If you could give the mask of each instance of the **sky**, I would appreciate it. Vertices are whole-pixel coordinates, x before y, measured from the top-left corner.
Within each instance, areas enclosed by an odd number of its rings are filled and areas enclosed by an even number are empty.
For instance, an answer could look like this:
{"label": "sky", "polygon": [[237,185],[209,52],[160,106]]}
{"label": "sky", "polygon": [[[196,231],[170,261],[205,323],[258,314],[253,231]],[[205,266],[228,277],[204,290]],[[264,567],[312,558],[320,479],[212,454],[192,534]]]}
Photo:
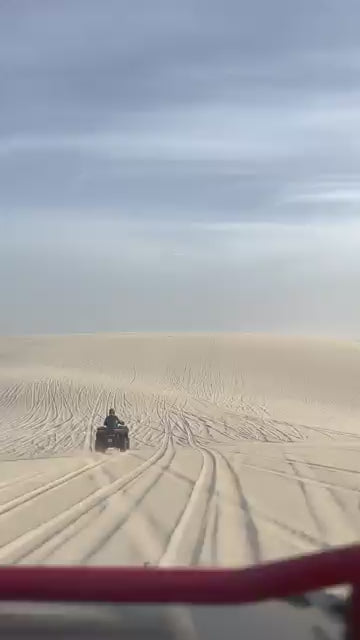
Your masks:
{"label": "sky", "polygon": [[360,337],[360,89],[359,0],[251,0],[49,0],[14,0],[0,3],[0,334],[113,331],[263,331]]}

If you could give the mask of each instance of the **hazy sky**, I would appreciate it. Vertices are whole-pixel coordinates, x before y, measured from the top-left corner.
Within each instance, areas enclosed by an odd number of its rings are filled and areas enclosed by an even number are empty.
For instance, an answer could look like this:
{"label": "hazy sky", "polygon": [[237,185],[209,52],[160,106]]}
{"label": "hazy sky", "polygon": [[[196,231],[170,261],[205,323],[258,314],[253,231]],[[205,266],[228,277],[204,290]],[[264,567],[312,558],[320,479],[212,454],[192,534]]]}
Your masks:
{"label": "hazy sky", "polygon": [[334,334],[356,337],[360,335],[360,44],[360,5],[358,0],[251,0],[13,0],[0,3],[0,333],[118,330],[260,330]]}

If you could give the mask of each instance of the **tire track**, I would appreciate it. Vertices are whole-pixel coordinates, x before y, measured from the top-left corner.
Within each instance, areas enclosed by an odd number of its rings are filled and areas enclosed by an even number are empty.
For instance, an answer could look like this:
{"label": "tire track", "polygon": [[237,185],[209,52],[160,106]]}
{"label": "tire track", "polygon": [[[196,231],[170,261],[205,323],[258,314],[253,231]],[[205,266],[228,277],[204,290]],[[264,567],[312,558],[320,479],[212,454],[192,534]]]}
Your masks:
{"label": "tire track", "polygon": [[[326,528],[324,524],[319,515],[321,512],[320,507],[319,510],[314,501],[314,497],[308,487],[303,483],[305,482],[298,481],[298,485],[304,499],[306,506],[311,518],[314,523],[319,534],[325,539],[326,537]],[[294,477],[299,478],[298,470],[294,462],[290,462],[286,457],[285,459],[293,471]],[[325,548],[330,547],[326,543]]]}
{"label": "tire track", "polygon": [[[305,465],[310,468],[317,468],[322,470],[340,473],[360,475],[360,470],[334,466],[330,465],[326,465],[321,463],[314,462],[307,460],[295,458],[286,455],[286,462],[293,463],[297,463]],[[283,458],[280,456],[272,456],[268,454],[258,453],[258,454],[251,452],[251,457],[260,457],[261,459],[274,461],[275,462],[282,462]],[[232,450],[231,453],[234,454],[246,456],[249,456],[249,451]]]}
{"label": "tire track", "polygon": [[211,510],[213,510],[213,530],[210,538],[211,552],[212,557],[216,554],[217,562],[221,557],[221,564],[233,565],[239,559],[242,554],[256,562],[260,560],[261,555],[256,526],[251,517],[250,509],[241,486],[239,479],[224,456],[198,444],[192,432],[191,427],[186,418],[183,418],[182,426],[187,435],[189,445],[200,452],[203,459],[202,468],[189,500],[174,529],[165,552],[160,560],[160,566],[170,566],[176,564],[199,564],[203,551],[211,520]]}
{"label": "tire track", "polygon": [[[139,548],[139,554],[147,559],[150,553],[151,561],[155,561],[162,551],[159,542],[159,533],[153,519],[148,517],[140,509],[147,496],[156,486],[164,475],[168,471],[175,456],[175,451],[169,439],[166,451],[162,457],[162,464],[151,465],[139,476],[128,482],[124,490],[121,494],[121,502],[119,502],[117,494],[112,495],[107,499],[101,514],[93,530],[88,533],[86,545],[89,549],[81,554],[81,564],[89,564],[93,557],[97,555],[99,551],[103,551],[111,543],[116,545],[115,538],[119,538],[119,546],[124,532],[122,528],[127,527],[129,532],[128,536],[136,541]],[[141,488],[140,494],[136,496],[136,491],[140,482],[144,479],[145,474],[150,474],[150,482],[146,481],[145,488]],[[130,489],[135,489],[135,497],[129,494]],[[149,551],[144,553],[144,544]],[[154,549],[157,553],[154,559]]]}
{"label": "tire track", "polygon": [[28,474],[28,473],[21,476],[19,476],[8,481],[0,483],[0,493],[2,492],[10,489],[18,484],[25,483],[34,480],[35,478],[39,478],[44,475],[44,472],[39,471],[32,474]]}
{"label": "tire track", "polygon": [[141,476],[146,470],[163,457],[168,445],[168,438],[166,433],[161,448],[157,451],[145,462],[134,470],[105,487],[98,490],[83,500],[30,531],[26,532],[0,548],[0,562],[9,562],[16,563],[35,549],[42,545],[55,535],[60,533],[73,524],[82,516],[87,513],[92,509],[102,503],[120,490],[125,488],[128,484]]}
{"label": "tire track", "polygon": [[93,410],[90,416],[87,426],[85,435],[83,449],[92,451],[93,447],[92,440],[95,418],[98,413],[99,408],[104,391],[100,389],[97,399],[94,404]]}
{"label": "tire track", "polygon": [[256,525],[252,516],[252,509],[247,499],[241,483],[240,478],[225,456],[219,452],[216,452],[216,457],[223,462],[226,468],[234,486],[239,500],[240,509],[243,511],[245,523],[244,521],[248,551],[247,556],[256,564],[261,562],[262,558],[258,532]]}
{"label": "tire track", "polygon": [[14,510],[54,489],[64,485],[76,478],[84,474],[97,467],[105,464],[107,460],[103,460],[92,463],[86,465],[80,469],[70,472],[64,476],[50,482],[19,497],[0,505],[0,516],[1,516]]}
{"label": "tire track", "polygon": [[[207,523],[207,516],[210,502],[214,493],[215,485],[215,471],[213,461],[209,454],[194,446],[193,448],[198,449],[202,456],[202,467],[198,478],[194,486],[190,497],[173,530],[165,551],[159,561],[159,566],[170,566],[179,564],[196,564],[198,558],[200,553]],[[196,512],[196,518],[193,517]]]}
{"label": "tire track", "polygon": [[288,480],[298,482],[305,484],[313,485],[322,487],[328,489],[333,489],[354,494],[360,494],[360,488],[358,489],[341,485],[334,484],[316,479],[297,475],[295,474],[288,474],[284,472],[279,471],[270,469],[249,463],[245,462],[242,462],[241,465],[246,468],[250,468],[255,470],[261,472],[286,478]]}
{"label": "tire track", "polygon": [[[198,493],[203,496],[199,500],[194,492],[194,499],[189,501],[187,508],[174,529],[172,537],[160,563],[165,565],[176,564],[179,558],[187,564],[200,564],[209,527],[211,509],[213,512],[213,531],[210,539],[212,559],[216,555],[216,564],[235,566],[236,562],[241,565],[245,563],[261,561],[262,552],[259,540],[257,522],[270,526],[285,542],[292,542],[298,548],[308,551],[326,546],[325,541],[304,531],[299,530],[265,512],[245,497],[238,475],[224,455],[196,444],[192,434],[188,436],[190,444],[200,449],[207,461],[208,467],[212,464],[213,474],[213,487],[211,499],[207,500],[206,505],[202,504],[204,490]],[[192,555],[184,545],[189,536],[192,538],[196,537],[196,542],[192,546]],[[224,464],[232,486],[232,492],[229,496],[224,490],[224,486],[229,486],[229,478],[224,480]],[[239,520],[240,511],[243,515],[243,520]],[[216,540],[216,554],[213,552]],[[197,483],[204,482],[202,477]],[[200,522],[199,527],[194,523]],[[229,530],[231,535],[229,540]]]}
{"label": "tire track", "polygon": [[[96,534],[99,528],[103,531],[109,523],[106,516],[113,522],[114,517],[119,523],[121,513],[125,511],[131,512],[132,507],[127,498],[126,493],[122,491],[120,503],[118,493],[111,496],[85,513],[73,523],[47,541],[38,548],[21,558],[21,563],[50,564],[84,564],[96,551],[100,543],[99,536]],[[144,554],[153,560],[154,554],[154,547],[158,541],[146,518],[141,514],[136,514],[136,526],[131,528],[131,536],[136,542],[140,538],[143,544],[145,540],[146,549],[152,551]],[[96,474],[100,487],[106,487],[114,481],[107,473],[106,467],[97,467]],[[122,538],[127,532],[122,530]],[[86,528],[86,536],[82,535]],[[79,547],[82,551],[79,557]],[[156,548],[157,554],[161,553]]]}

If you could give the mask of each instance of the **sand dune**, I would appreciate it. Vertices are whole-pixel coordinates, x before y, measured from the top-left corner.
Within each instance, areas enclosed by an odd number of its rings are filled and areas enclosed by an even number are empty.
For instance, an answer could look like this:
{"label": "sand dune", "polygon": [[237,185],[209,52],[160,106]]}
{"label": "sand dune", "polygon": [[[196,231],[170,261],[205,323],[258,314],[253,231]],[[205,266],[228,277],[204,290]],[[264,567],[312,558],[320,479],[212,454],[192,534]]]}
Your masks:
{"label": "sand dune", "polygon": [[[360,347],[357,343],[247,335],[209,335],[122,334],[92,336],[1,338],[0,345],[0,563],[161,564],[244,565],[359,540],[360,524]],[[92,448],[94,432],[111,404],[131,428],[132,451],[95,454]]]}

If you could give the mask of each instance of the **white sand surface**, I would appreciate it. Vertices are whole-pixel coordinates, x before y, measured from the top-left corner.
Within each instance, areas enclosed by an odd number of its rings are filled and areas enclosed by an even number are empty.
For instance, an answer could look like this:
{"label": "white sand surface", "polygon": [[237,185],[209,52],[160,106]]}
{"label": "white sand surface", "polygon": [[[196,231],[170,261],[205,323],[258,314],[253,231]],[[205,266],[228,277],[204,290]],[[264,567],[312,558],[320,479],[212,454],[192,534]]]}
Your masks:
{"label": "white sand surface", "polygon": [[[240,566],[360,541],[360,344],[351,342],[241,334],[120,334],[9,338],[0,338],[0,563],[103,564],[205,565]],[[126,453],[111,451],[103,456],[92,451],[94,432],[111,405],[130,428],[132,448]]]}

